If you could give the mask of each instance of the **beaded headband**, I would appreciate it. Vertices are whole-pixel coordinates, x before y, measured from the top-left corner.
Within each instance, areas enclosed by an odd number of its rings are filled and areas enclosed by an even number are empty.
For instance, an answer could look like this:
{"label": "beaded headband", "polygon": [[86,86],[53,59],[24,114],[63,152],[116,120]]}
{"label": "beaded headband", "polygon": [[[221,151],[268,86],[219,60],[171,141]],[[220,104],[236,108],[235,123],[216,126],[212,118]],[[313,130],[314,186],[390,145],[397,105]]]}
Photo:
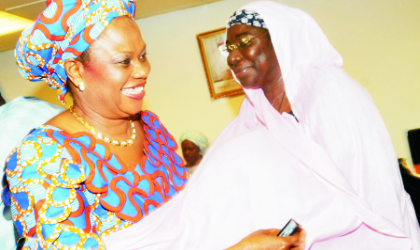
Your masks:
{"label": "beaded headband", "polygon": [[227,28],[231,28],[230,27],[235,25],[242,24],[248,25],[256,27],[268,29],[267,28],[263,19],[259,14],[254,11],[250,10],[238,10],[230,17],[228,21]]}

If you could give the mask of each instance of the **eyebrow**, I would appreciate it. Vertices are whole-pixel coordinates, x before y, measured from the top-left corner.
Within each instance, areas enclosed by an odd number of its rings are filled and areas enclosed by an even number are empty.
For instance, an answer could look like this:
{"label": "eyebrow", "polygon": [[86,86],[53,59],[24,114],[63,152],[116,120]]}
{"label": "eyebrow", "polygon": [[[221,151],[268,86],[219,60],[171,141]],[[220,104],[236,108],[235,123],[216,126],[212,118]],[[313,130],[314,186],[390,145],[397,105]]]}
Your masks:
{"label": "eyebrow", "polygon": [[[122,54],[133,54],[133,52],[131,51],[117,51],[117,53]],[[142,54],[146,49],[146,44],[145,44],[142,49],[141,52]]]}
{"label": "eyebrow", "polygon": [[[240,33],[236,35],[235,34],[235,38],[236,38],[240,37],[244,35],[248,35],[252,33],[247,32],[243,32],[241,33]],[[226,40],[226,44],[228,44],[228,42],[230,41]]]}

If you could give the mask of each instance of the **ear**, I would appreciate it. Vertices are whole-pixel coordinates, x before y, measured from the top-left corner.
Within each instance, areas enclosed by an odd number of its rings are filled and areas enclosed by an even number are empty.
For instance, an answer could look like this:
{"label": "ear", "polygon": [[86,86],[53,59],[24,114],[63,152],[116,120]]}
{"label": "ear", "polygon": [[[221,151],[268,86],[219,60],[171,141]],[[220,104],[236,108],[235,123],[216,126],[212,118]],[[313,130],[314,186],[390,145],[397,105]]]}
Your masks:
{"label": "ear", "polygon": [[83,78],[82,74],[83,70],[83,64],[79,60],[72,58],[74,59],[67,59],[64,63],[64,67],[68,77],[73,85],[75,86],[73,87],[79,88],[79,85],[82,81],[83,83]]}

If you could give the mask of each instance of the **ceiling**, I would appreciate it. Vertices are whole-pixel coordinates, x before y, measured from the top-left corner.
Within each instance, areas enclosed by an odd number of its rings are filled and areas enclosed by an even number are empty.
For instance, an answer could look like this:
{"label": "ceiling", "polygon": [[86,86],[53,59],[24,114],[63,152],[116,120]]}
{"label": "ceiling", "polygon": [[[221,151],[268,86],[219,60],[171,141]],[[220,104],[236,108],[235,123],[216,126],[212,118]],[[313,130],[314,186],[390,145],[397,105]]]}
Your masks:
{"label": "ceiling", "polygon": [[[157,15],[202,5],[219,1],[222,0],[135,0],[137,6],[135,18],[138,19]],[[0,10],[33,20],[46,8],[46,0],[0,0]],[[0,36],[0,52],[13,49],[20,35],[21,31],[16,32]]]}

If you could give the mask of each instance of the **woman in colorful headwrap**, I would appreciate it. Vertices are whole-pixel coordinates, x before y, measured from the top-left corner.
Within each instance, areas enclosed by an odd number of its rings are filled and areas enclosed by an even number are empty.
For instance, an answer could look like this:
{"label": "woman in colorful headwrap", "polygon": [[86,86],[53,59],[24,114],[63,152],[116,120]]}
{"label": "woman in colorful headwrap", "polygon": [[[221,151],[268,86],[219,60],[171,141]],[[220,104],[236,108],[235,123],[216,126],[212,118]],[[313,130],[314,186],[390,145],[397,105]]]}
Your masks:
{"label": "woman in colorful headwrap", "polygon": [[[150,66],[146,56],[146,45],[136,24],[132,19],[135,9],[134,1],[128,0],[102,1],[98,0],[56,0],[51,2],[47,8],[37,19],[34,24],[25,30],[19,40],[15,51],[20,71],[27,79],[33,81],[46,80],[51,87],[58,90],[59,99],[63,101],[67,91],[72,94],[74,106],[57,115],[43,125],[32,130],[18,147],[11,152],[7,160],[5,172],[11,197],[13,220],[24,242],[24,249],[104,249],[103,237],[138,222],[154,210],[166,202],[183,189],[189,175],[184,166],[182,159],[176,154],[177,144],[154,113],[141,110]],[[301,242],[304,237],[303,233],[283,239],[275,238],[270,244],[289,245]],[[245,240],[245,244],[254,244],[256,239],[269,237],[279,230],[257,231]]]}
{"label": "woman in colorful headwrap", "polygon": [[59,99],[63,101],[66,94],[71,92],[74,106],[49,120],[46,124],[31,131],[20,145],[11,152],[7,161],[6,172],[11,194],[13,219],[20,234],[26,241],[24,247],[31,249],[68,249],[104,249],[102,237],[139,221],[183,189],[188,175],[181,158],[175,153],[177,146],[174,139],[160,122],[156,115],[148,111],[140,112],[145,93],[144,89],[150,69],[146,55],[147,50],[138,27],[132,19],[136,6],[132,0],[99,1],[95,0],[57,0],[51,2],[45,11],[36,19],[35,23],[25,30],[19,40],[15,52],[21,74],[31,81],[46,80],[51,87],[58,90]]}
{"label": "woman in colorful headwrap", "polygon": [[192,175],[201,161],[207,149],[208,145],[208,140],[206,136],[202,133],[196,130],[186,130],[181,136],[179,141],[180,143],[184,159],[185,159],[186,163],[185,167],[188,169]]}
{"label": "woman in colorful headwrap", "polygon": [[128,249],[140,249],[144,246],[160,249],[222,249],[240,240],[241,236],[258,228],[266,228],[284,224],[291,218],[300,223],[307,232],[305,249],[332,249],[349,250],[359,249],[420,250],[419,229],[410,199],[403,188],[391,142],[379,113],[367,92],[342,69],[342,58],[332,46],[314,20],[305,12],[273,2],[259,1],[244,6],[229,18],[227,36],[228,63],[238,81],[244,88],[247,97],[244,101],[238,116],[215,141],[187,186],[180,194],[153,214],[134,226],[105,238],[107,250]]}

